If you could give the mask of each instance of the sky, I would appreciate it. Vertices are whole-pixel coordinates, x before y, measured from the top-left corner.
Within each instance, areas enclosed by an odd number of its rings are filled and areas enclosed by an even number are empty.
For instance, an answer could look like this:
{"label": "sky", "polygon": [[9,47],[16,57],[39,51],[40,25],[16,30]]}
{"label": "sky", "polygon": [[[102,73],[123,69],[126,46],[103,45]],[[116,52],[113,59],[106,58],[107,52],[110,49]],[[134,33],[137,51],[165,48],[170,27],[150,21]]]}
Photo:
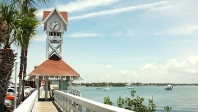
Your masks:
{"label": "sky", "polygon": [[[41,21],[42,17],[43,11],[51,11],[56,6],[59,11],[68,11],[68,21],[67,30],[64,34],[63,55],[63,60],[79,73],[84,80],[75,82],[91,83],[94,82],[106,82],[120,82],[163,83],[198,83],[198,13],[197,0],[53,0],[45,6],[41,5],[36,15]],[[28,64],[27,73],[29,73],[37,66],[46,60],[46,34],[43,30],[44,25],[42,23],[38,28],[39,32],[35,39],[31,42],[28,53]]]}

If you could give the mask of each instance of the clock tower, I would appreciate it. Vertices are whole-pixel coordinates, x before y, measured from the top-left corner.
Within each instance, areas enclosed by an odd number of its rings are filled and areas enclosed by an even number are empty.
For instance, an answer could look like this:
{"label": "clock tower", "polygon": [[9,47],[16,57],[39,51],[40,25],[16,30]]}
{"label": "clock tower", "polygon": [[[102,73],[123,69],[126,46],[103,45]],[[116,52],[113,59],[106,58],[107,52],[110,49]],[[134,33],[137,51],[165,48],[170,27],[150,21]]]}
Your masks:
{"label": "clock tower", "polygon": [[42,22],[44,23],[44,31],[46,31],[47,38],[46,41],[46,59],[49,59],[52,55],[56,54],[61,60],[63,56],[63,54],[62,56],[63,46],[63,39],[64,31],[68,30],[67,29],[68,20],[67,13],[68,12],[59,12],[57,8],[55,8],[51,11],[44,11],[43,18]]}

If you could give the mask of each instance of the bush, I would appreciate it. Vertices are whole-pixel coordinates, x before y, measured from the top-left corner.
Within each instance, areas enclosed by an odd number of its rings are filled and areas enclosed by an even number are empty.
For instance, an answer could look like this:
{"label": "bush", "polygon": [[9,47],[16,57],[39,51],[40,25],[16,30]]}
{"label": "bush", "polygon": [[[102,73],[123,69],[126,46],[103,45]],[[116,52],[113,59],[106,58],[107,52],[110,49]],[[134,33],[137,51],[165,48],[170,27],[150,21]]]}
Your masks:
{"label": "bush", "polygon": [[[155,112],[156,110],[156,106],[153,101],[153,100],[148,99],[148,103],[147,107],[146,105],[143,105],[144,100],[145,99],[138,96],[135,97],[135,95],[136,91],[134,90],[132,90],[131,93],[131,98],[127,97],[125,99],[120,96],[119,97],[117,100],[117,103],[118,107],[123,108],[137,112]],[[109,95],[108,97],[104,97],[104,104],[113,105],[112,100],[111,102]],[[171,112],[170,111],[172,108],[168,106],[164,107],[164,108],[167,112]]]}

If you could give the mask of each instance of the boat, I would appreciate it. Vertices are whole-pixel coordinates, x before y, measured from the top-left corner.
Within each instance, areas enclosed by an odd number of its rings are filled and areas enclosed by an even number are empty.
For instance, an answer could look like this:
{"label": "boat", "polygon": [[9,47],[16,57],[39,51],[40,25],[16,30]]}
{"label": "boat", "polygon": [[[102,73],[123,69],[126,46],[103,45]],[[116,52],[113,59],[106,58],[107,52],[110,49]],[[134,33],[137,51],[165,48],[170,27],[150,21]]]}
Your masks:
{"label": "boat", "polygon": [[134,86],[129,86],[126,88],[130,89],[134,89]]}
{"label": "boat", "polygon": [[98,86],[97,88],[96,86],[96,89],[100,89],[102,88]]}
{"label": "boat", "polygon": [[170,85],[165,86],[165,88],[163,89],[168,90],[172,90],[173,86],[169,84]]}
{"label": "boat", "polygon": [[99,79],[98,77],[98,81],[96,89],[101,89],[100,85],[99,84]]}
{"label": "boat", "polygon": [[107,85],[104,89],[104,91],[109,91],[110,89],[109,84],[108,86],[108,82],[106,85]]}
{"label": "boat", "polygon": [[104,91],[109,91],[110,89],[111,88],[108,87],[104,88]]}
{"label": "boat", "polygon": [[134,89],[135,88],[133,84],[131,83],[129,84],[128,84],[127,88],[130,89]]}

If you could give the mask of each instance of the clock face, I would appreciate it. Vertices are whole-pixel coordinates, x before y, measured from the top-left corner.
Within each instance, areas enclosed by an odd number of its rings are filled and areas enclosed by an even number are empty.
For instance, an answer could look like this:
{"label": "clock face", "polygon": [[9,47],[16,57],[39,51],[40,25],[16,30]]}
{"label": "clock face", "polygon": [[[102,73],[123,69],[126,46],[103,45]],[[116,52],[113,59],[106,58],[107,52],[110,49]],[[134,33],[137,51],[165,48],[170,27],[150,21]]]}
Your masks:
{"label": "clock face", "polygon": [[61,24],[57,21],[52,21],[50,24],[50,29],[53,31],[59,31],[61,27]]}

